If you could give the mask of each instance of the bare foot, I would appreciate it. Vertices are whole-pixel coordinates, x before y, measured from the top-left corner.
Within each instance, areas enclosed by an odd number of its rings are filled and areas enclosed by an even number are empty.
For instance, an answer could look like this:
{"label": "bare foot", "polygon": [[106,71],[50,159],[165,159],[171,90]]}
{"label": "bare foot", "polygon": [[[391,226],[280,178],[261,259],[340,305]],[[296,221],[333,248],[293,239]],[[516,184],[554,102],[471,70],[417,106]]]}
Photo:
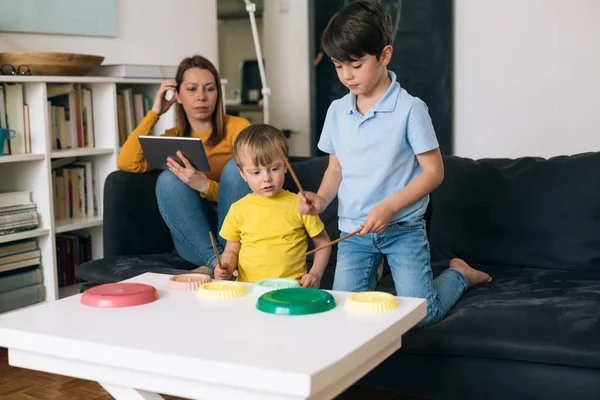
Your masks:
{"label": "bare foot", "polygon": [[191,272],[195,272],[205,274],[211,276],[213,272],[209,267],[205,266],[201,266],[197,268],[190,271]]}
{"label": "bare foot", "polygon": [[472,287],[484,283],[492,282],[492,278],[486,273],[475,269],[470,266],[464,261],[457,258],[453,258],[449,264],[449,268],[455,269],[463,275],[467,281],[468,287]]}

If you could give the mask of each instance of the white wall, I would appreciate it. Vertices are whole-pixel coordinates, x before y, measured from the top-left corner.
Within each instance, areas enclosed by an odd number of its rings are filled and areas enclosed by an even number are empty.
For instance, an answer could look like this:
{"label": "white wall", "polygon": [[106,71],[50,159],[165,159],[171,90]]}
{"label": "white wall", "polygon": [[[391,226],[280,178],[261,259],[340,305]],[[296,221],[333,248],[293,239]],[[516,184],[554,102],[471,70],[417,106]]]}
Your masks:
{"label": "white wall", "polygon": [[[249,17],[244,19],[226,20],[218,20],[218,34],[219,38],[218,42],[219,60],[221,78],[228,80],[225,96],[227,100],[233,101],[237,101],[236,91],[240,91],[241,87],[241,71],[240,67],[243,60],[256,59],[256,55]],[[261,45],[263,44],[263,26],[262,19],[257,18],[256,23]],[[264,45],[262,48],[264,53]]]}
{"label": "white wall", "polygon": [[19,51],[51,51],[93,54],[105,56],[104,64],[128,63],[133,64],[177,65],[182,58],[198,53],[206,57],[218,65],[216,6],[216,0],[176,0],[169,2],[162,0],[117,0],[118,22],[118,37],[114,38],[84,37],[0,32],[0,52]]}
{"label": "white wall", "polygon": [[[549,157],[557,155],[600,150],[600,131],[598,121],[600,110],[600,0],[455,0],[454,103],[454,153],[471,158],[535,156]],[[265,5],[264,30],[267,74],[273,93],[272,122],[278,126],[299,129],[301,133],[293,135],[290,140],[293,154],[308,154],[310,147],[309,69],[312,61],[309,57],[308,0],[266,0]],[[287,13],[279,12],[282,5],[289,7]]]}
{"label": "white wall", "polygon": [[600,150],[600,22],[600,0],[455,0],[455,117],[454,133],[455,154],[475,158],[489,157],[550,156]]}
{"label": "white wall", "polygon": [[309,40],[309,11],[308,0],[266,0],[264,6],[263,24],[264,30],[264,42],[263,46],[267,79],[272,95],[270,99],[270,123],[281,129],[290,129],[294,132],[289,139],[290,155],[303,156],[310,156],[310,129],[311,125],[310,108],[310,70],[311,66]]}

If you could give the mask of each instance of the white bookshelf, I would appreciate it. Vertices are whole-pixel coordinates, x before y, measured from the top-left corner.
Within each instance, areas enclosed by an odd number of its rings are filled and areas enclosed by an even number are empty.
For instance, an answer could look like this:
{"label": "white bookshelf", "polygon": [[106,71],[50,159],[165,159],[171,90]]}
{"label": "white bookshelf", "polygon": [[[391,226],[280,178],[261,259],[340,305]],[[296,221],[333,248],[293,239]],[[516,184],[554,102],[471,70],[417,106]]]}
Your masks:
{"label": "white bookshelf", "polygon": [[[30,238],[37,238],[42,254],[42,267],[46,292],[46,301],[52,301],[77,292],[78,285],[59,289],[57,277],[56,242],[55,234],[79,233],[92,236],[92,259],[103,258],[102,228],[103,224],[103,190],[106,177],[116,169],[116,161],[120,148],[118,138],[117,103],[116,96],[119,89],[131,87],[136,92],[148,96],[152,104],[155,93],[162,81],[157,79],[133,79],[98,77],[10,76],[0,76],[0,83],[23,83],[24,101],[30,107],[31,154],[20,154],[0,157],[0,191],[30,190],[33,194],[33,201],[36,203],[41,225],[35,230],[0,236],[0,244]],[[94,121],[95,147],[60,150],[52,149],[50,126],[47,105],[47,84],[79,83],[92,89]],[[98,209],[98,215],[76,219],[56,220],[54,216],[54,206],[51,161],[75,156],[78,161],[92,161],[95,181],[95,193]],[[175,126],[174,106],[170,111],[161,117],[155,129],[155,135]]]}

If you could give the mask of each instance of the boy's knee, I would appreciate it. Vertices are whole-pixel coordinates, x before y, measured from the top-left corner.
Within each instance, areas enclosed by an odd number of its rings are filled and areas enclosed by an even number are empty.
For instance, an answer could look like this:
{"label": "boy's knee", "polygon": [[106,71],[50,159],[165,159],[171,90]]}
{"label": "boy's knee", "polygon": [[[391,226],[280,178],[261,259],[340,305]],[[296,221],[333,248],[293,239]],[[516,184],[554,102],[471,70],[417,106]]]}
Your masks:
{"label": "boy's knee", "polygon": [[444,317],[444,315],[437,313],[431,311],[428,306],[427,315],[420,321],[416,324],[415,328],[420,329],[428,326],[435,325],[442,321]]}

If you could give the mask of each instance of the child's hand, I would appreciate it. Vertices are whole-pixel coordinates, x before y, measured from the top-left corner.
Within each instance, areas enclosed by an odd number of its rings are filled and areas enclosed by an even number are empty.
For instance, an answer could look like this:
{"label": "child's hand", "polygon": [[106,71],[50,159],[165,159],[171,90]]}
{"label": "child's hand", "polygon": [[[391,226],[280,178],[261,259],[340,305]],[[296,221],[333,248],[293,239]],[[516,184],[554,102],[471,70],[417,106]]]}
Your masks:
{"label": "child's hand", "polygon": [[297,194],[300,200],[298,210],[299,214],[319,215],[323,210],[324,199],[312,192],[304,191],[304,197],[301,193]]}
{"label": "child's hand", "polygon": [[308,274],[303,275],[300,280],[300,283],[303,288],[319,288],[320,284],[321,277],[314,275],[310,273],[306,273]]}
{"label": "child's hand", "polygon": [[214,269],[214,275],[215,279],[220,280],[227,280],[231,278],[233,271],[230,271],[231,268],[226,264],[218,264]]}
{"label": "child's hand", "polygon": [[384,202],[380,202],[373,207],[369,212],[365,221],[362,225],[362,229],[359,235],[363,235],[369,233],[380,233],[384,231],[387,227],[389,225],[390,221],[394,214],[394,210]]}

